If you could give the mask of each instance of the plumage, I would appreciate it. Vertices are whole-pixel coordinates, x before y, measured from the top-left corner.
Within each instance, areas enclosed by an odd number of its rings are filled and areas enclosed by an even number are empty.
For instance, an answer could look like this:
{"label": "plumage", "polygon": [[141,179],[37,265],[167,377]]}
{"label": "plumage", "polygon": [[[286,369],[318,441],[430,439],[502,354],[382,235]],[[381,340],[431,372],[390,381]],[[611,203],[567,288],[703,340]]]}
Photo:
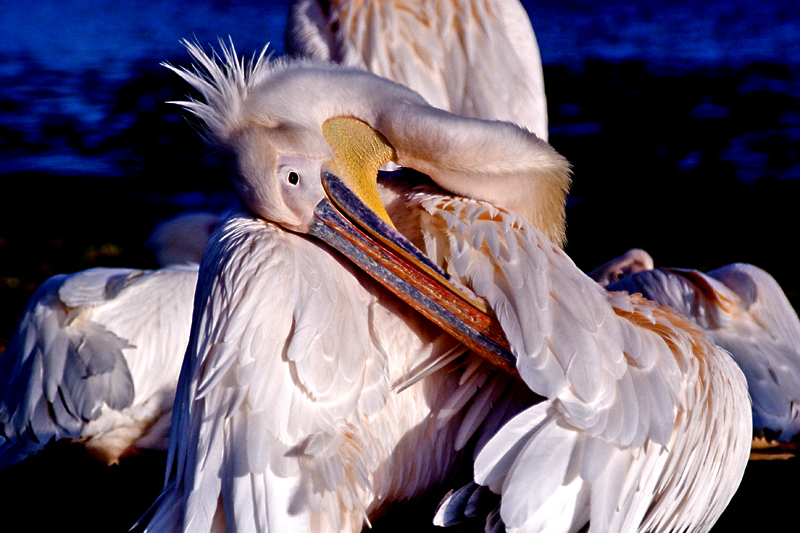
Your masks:
{"label": "plumage", "polygon": [[705,273],[693,270],[667,269],[648,270],[625,276],[609,285],[607,289],[641,294],[646,298],[674,308],[706,331],[716,344],[729,351],[746,376],[752,401],[754,429],[757,435],[776,437],[783,442],[789,442],[800,430],[800,321],[777,282],[766,272],[752,265],[736,263]]}
{"label": "plumage", "polygon": [[653,259],[646,251],[639,249],[630,249],[623,255],[613,259],[586,274],[604,287],[623,277],[643,271],[653,270],[654,266]]}
{"label": "plumage", "polygon": [[[488,365],[460,382],[462,359],[397,394],[391,385],[402,382],[417,361],[449,351],[456,342],[335,254],[314,241],[240,212],[226,222],[202,267],[204,281],[198,288],[198,302],[205,304],[189,346],[189,354],[208,354],[202,358],[187,358],[184,373],[193,376],[190,388],[181,387],[178,402],[191,406],[192,417],[187,420],[185,407],[172,432],[187,436],[175,451],[178,471],[184,475],[172,480],[160,509],[169,510],[175,499],[186,499],[184,530],[209,530],[220,493],[229,529],[247,529],[258,523],[280,520],[277,531],[306,530],[360,530],[363,519],[375,513],[383,501],[408,499],[442,477],[457,458],[453,443],[465,408],[451,409],[448,401],[460,395],[467,407],[472,404],[478,381],[486,379]],[[254,484],[270,498],[288,484],[292,489],[283,510],[269,510],[269,502],[257,499]],[[156,514],[147,529],[154,531],[183,530],[168,515]],[[244,496],[249,503],[240,509],[234,503]],[[420,446],[432,451],[429,456],[416,453]],[[214,275],[205,275],[207,265],[213,268]]]}
{"label": "plumage", "polygon": [[433,106],[461,115],[480,119],[509,121],[526,128],[544,140],[548,139],[546,99],[539,48],[527,13],[518,0],[484,0],[346,1],[295,0],[291,6],[285,41],[287,52],[364,69],[407,86],[420,94]]}
{"label": "plumage", "polygon": [[223,219],[223,215],[219,213],[202,211],[188,211],[159,222],[148,237],[144,245],[145,249],[152,250],[159,267],[175,264],[199,263],[209,237]]}
{"label": "plumage", "polygon": [[[486,205],[464,235],[451,220],[466,201],[419,186],[407,195],[403,208],[419,211],[427,248],[448,249],[444,242],[469,242],[474,265],[463,270],[444,253],[442,261],[449,266],[448,272],[487,299],[492,309],[505,308],[508,315],[497,313],[517,358],[520,375],[533,392],[549,398],[518,415],[498,431],[478,453],[475,463],[476,480],[502,495],[500,514],[508,531],[577,531],[590,519],[593,528],[612,531],[710,529],[738,485],[749,451],[747,395],[742,377],[726,353],[715,346],[698,329],[672,311],[639,298],[607,293],[578,271],[567,256],[518,216]],[[485,242],[470,239],[473,225],[494,224],[502,240],[516,239],[517,257],[504,250],[494,256]],[[519,270],[531,272],[527,283],[549,295],[547,304],[537,310],[526,298],[516,301],[522,291],[507,289],[506,272],[519,277]],[[484,292],[469,280],[476,262],[492,258],[494,280],[490,292]],[[718,441],[708,438],[709,427],[727,436]],[[690,466],[695,476],[679,477],[672,474]],[[545,342],[524,339],[533,333],[545,336]],[[719,468],[721,460],[737,473]],[[537,323],[535,331],[518,323]],[[439,512],[448,513],[449,504],[446,500]]]}
{"label": "plumage", "polygon": [[97,459],[110,463],[116,462],[122,454],[139,448],[166,449],[174,394],[179,369],[189,335],[192,296],[197,278],[197,264],[151,271],[98,268],[72,274],[55,276],[44,283],[31,298],[6,349],[0,357],[0,372],[5,382],[0,398],[0,466],[10,465],[41,449],[52,439],[80,440]]}
{"label": "plumage", "polygon": [[[568,167],[561,157],[534,135],[509,124],[457,117],[429,107],[415,92],[369,74],[310,62],[242,63],[226,48],[220,65],[195,46],[189,48],[203,71],[178,71],[205,99],[182,104],[205,121],[208,141],[230,158],[233,183],[249,211],[233,215],[213,237],[201,264],[192,331],[178,389],[170,446],[167,486],[143,523],[147,531],[358,531],[387,505],[435,489],[473,448],[477,481],[501,495],[499,515],[508,531],[579,531],[590,519],[592,529],[615,531],[709,530],[737,487],[748,455],[750,415],[744,377],[729,357],[679,314],[640,298],[605,291],[578,270],[560,248]],[[343,117],[356,120],[381,135],[396,163],[427,173],[403,170],[381,179],[381,205],[396,228],[452,277],[452,285],[477,294],[501,324],[517,367],[509,373],[481,359],[475,351],[460,354],[451,321],[438,321],[447,333],[418,314],[416,296],[394,295],[394,281],[366,276],[370,268],[349,251],[335,252],[318,226],[329,199],[339,206],[327,168],[347,169],[326,125]],[[368,225],[362,212],[348,211],[367,234],[387,224]],[[501,527],[497,513],[491,513],[491,528]],[[434,265],[418,277],[437,277]]]}

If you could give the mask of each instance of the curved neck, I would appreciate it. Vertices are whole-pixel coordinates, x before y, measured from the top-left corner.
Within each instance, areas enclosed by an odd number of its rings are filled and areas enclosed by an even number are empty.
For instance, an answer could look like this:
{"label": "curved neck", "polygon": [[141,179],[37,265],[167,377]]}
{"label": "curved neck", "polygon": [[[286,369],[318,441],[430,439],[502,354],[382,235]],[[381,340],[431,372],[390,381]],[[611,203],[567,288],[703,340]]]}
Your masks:
{"label": "curved neck", "polygon": [[431,107],[408,104],[393,108],[381,117],[376,127],[387,139],[397,152],[397,164],[413,168],[428,175],[440,186],[456,194],[483,201],[521,214],[556,244],[562,245],[565,238],[565,204],[570,182],[569,163],[549,145],[528,131],[506,122],[477,120],[451,114]]}

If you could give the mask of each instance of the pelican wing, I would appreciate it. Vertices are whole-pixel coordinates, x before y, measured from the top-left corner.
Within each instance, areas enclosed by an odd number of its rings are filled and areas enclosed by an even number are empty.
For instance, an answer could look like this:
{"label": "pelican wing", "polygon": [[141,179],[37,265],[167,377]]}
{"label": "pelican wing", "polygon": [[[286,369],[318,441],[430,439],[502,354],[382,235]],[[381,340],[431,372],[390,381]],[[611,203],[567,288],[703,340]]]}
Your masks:
{"label": "pelican wing", "polygon": [[126,363],[135,387],[132,405],[119,413],[107,409],[107,416],[90,423],[83,433],[96,436],[105,435],[110,446],[116,446],[113,441],[117,435],[122,442],[131,442],[135,448],[167,449],[173,402],[179,374],[189,337],[195,288],[198,276],[198,265],[175,265],[165,268],[131,275],[120,288],[117,296],[105,303],[87,310],[87,319],[101,324],[116,335],[126,339],[131,348],[124,351]]}
{"label": "pelican wing", "polygon": [[[678,314],[645,300],[606,292],[578,270],[564,253],[519,216],[482,203],[439,194],[424,185],[404,193],[408,203],[417,208],[423,233],[417,236],[435,262],[487,300],[502,325],[518,360],[517,368],[530,389],[549,399],[520,413],[488,440],[475,459],[475,480],[502,495],[500,515],[509,531],[539,531],[559,525],[554,530],[578,530],[588,521],[598,530],[628,531],[642,523],[679,530],[697,524],[710,527],[736,489],[747,458],[749,418],[746,389],[740,372],[725,354]],[[733,465],[728,473],[706,486],[703,477],[719,478],[719,461]],[[710,426],[726,437],[709,442]],[[448,500],[440,509],[439,520],[448,515]]]}
{"label": "pelican wing", "polygon": [[739,296],[722,283],[697,271],[673,269],[657,269],[625,276],[607,286],[608,291],[625,291],[631,294],[639,293],[648,299],[666,305],[691,318],[701,327],[708,330],[730,325],[732,316],[730,311],[739,306]]}
{"label": "pelican wing", "polygon": [[696,271],[665,269],[628,276],[609,286],[609,290],[624,290],[631,293],[638,292],[650,299],[674,308],[708,331],[715,343],[729,351],[746,376],[753,403],[753,421],[755,430],[768,429],[779,434],[782,440],[788,440],[800,430],[800,321],[777,282],[766,272],[752,265],[736,263],[704,274]]}
{"label": "pelican wing", "polygon": [[[311,510],[325,515],[330,505],[358,506],[359,494],[344,494],[346,483],[358,491],[368,491],[367,467],[349,459],[358,455],[348,447],[357,445],[348,436],[385,403],[389,388],[385,354],[373,348],[369,324],[374,302],[347,261],[316,242],[243,215],[229,219],[223,226],[221,239],[212,243],[201,266],[195,321],[176,401],[170,456],[176,460],[175,486],[148,525],[150,531],[165,531],[174,526],[170,513],[183,509],[183,530],[207,530],[216,514],[220,496],[230,527],[246,528],[263,523],[269,531],[308,530]],[[355,509],[361,520],[364,509]]]}
{"label": "pelican wing", "polygon": [[[153,397],[155,391],[166,388],[156,405],[137,407],[135,433],[125,438],[119,453],[144,433],[156,414],[169,413],[180,361],[188,338],[189,312],[197,270],[171,275],[162,271],[150,272],[122,269],[94,269],[66,276],[62,275],[47,280],[35,293],[25,310],[9,345],[0,359],[0,374],[8,378],[0,399],[0,463],[11,464],[40,449],[52,439],[98,437],[126,423],[114,412],[129,409]],[[170,335],[159,336],[160,325],[172,323]],[[161,429],[161,448],[167,432]],[[118,453],[103,458],[117,460]]]}
{"label": "pelican wing", "polygon": [[[487,301],[499,319],[518,359],[517,366],[522,377],[535,393],[559,401],[560,411],[578,426],[622,443],[641,445],[649,436],[664,445],[671,434],[677,401],[674,392],[680,388],[680,370],[674,357],[657,357],[653,350],[668,350],[665,345],[654,343],[651,336],[631,327],[619,316],[634,308],[616,308],[606,292],[587,278],[560,249],[519,216],[484,203],[435,193],[434,189],[422,186],[409,193],[408,203],[418,208],[425,249],[433,260]],[[640,385],[665,394],[654,406],[628,418],[622,417],[619,387],[631,380],[629,359],[646,371],[635,378],[644,380]],[[642,343],[651,350],[639,349]]]}

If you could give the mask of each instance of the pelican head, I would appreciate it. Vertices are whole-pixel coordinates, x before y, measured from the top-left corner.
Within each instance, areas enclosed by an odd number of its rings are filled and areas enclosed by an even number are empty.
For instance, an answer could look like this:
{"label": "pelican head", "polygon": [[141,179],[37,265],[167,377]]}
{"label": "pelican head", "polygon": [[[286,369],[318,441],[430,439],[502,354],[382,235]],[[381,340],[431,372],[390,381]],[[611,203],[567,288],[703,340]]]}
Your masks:
{"label": "pelican head", "polygon": [[[195,44],[186,44],[200,67],[192,71],[171,68],[200,92],[205,101],[178,102],[205,122],[205,134],[209,143],[228,157],[233,184],[246,206],[256,215],[294,231],[315,235],[340,251],[434,321],[456,335],[466,319],[440,320],[442,301],[454,296],[457,315],[465,302],[485,316],[487,311],[465,287],[454,287],[449,277],[394,230],[376,191],[377,170],[388,161],[423,172],[445,190],[521,213],[555,243],[563,243],[565,198],[569,182],[569,167],[563,157],[535,135],[510,123],[465,118],[431,107],[413,90],[364,71],[308,60],[267,60],[264,52],[248,65],[237,59],[233,47],[223,47],[221,64]],[[422,276],[435,278],[442,291],[432,296],[432,309],[420,309],[419,286],[407,286],[408,270],[397,276],[397,261],[405,261]],[[491,351],[506,351],[499,358],[507,358],[507,344],[498,325],[490,319],[489,329],[500,333],[489,342]],[[356,248],[372,250],[366,260],[352,250]],[[382,250],[392,248],[390,259]]]}
{"label": "pelican head", "polygon": [[[565,200],[570,181],[568,162],[551,147],[529,131],[506,122],[478,120],[459,116],[431,107],[415,91],[367,72],[309,60],[267,60],[264,52],[248,65],[238,60],[233,47],[223,47],[221,65],[195,44],[185,43],[200,67],[190,71],[172,68],[201,93],[205,102],[192,101],[180,103],[204,121],[207,140],[224,154],[232,155],[232,182],[247,206],[256,214],[294,230],[302,230],[308,222],[306,204],[319,196],[320,188],[305,183],[310,179],[319,181],[319,170],[330,164],[350,187],[367,191],[361,181],[374,179],[376,170],[388,160],[422,172],[447,191],[518,212],[558,245],[564,242]],[[351,118],[373,130],[367,142],[361,134],[331,123],[332,119]],[[372,209],[382,209],[359,193]]]}
{"label": "pelican head", "polygon": [[626,276],[638,273],[644,271],[649,271],[654,269],[654,263],[652,257],[645,251],[641,249],[630,249],[623,255],[613,259],[588,273],[588,276],[604,287]]}
{"label": "pelican head", "polygon": [[[333,159],[332,151],[325,141],[304,128],[278,127],[266,135],[263,130],[270,129],[267,125],[254,124],[236,131],[227,139],[228,144],[222,145],[227,157],[233,184],[246,206],[256,215],[279,224],[290,230],[307,233],[311,223],[315,206],[326,197],[320,180],[323,164]],[[294,153],[286,148],[292,138],[303,147],[302,153]]]}

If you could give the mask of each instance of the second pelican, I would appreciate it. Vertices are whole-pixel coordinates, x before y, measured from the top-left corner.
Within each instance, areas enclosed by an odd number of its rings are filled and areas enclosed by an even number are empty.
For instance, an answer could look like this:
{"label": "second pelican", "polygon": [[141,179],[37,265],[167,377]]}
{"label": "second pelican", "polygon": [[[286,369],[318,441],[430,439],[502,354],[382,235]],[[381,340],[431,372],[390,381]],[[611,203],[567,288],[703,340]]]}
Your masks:
{"label": "second pelican", "polygon": [[286,35],[286,52],[326,61],[335,61],[350,67],[359,67],[407,86],[419,93],[432,105],[459,115],[490,120],[510,121],[528,129],[544,140],[548,139],[547,110],[542,67],[538,44],[526,10],[518,0],[418,0],[412,1],[294,0],[290,10]]}

